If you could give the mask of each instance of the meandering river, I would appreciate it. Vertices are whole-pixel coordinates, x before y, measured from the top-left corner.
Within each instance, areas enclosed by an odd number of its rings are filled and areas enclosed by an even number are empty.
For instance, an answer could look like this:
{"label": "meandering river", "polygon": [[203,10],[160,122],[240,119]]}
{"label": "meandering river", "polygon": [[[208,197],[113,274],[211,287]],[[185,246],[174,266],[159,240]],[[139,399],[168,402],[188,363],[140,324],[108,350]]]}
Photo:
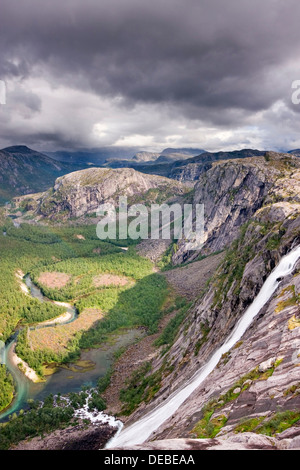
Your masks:
{"label": "meandering river", "polygon": [[[138,330],[129,330],[120,335],[116,335],[112,346],[82,351],[80,359],[81,363],[89,364],[89,367],[79,367],[75,364],[70,364],[69,367],[62,366],[55,369],[54,373],[46,377],[45,382],[34,383],[16,366],[13,358],[15,345],[20,329],[6,342],[4,349],[3,347],[1,351],[1,360],[6,366],[14,378],[16,389],[16,394],[14,399],[10,406],[0,414],[0,422],[7,420],[9,415],[22,409],[26,409],[28,399],[42,400],[49,394],[66,394],[70,392],[79,392],[83,386],[87,386],[92,387],[96,385],[99,378],[105,374],[111,365],[113,360],[113,353],[121,347],[129,345],[137,338],[141,337],[142,333]],[[26,276],[24,280],[31,295],[42,302],[49,302],[50,300],[46,298],[38,287],[34,285],[29,276]],[[78,314],[74,306],[67,304],[66,310],[69,314],[66,320],[59,324],[66,324],[75,320]],[[55,319],[52,323],[40,324],[33,328],[46,328],[51,326],[55,323]]]}

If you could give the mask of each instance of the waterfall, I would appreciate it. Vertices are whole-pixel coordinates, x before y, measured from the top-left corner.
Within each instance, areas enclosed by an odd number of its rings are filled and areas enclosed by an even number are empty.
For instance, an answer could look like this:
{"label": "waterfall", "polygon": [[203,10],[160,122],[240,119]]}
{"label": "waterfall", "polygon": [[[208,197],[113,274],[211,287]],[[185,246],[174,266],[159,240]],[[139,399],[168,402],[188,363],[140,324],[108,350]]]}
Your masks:
{"label": "waterfall", "polygon": [[271,273],[266,280],[257,296],[252,303],[246,310],[229,335],[222,346],[218,348],[205,365],[198,371],[194,375],[186,385],[172,393],[168,399],[133,424],[120,430],[107,444],[105,448],[107,449],[119,447],[130,447],[134,445],[141,444],[147,440],[153,432],[159,428],[165,421],[171,417],[174,413],[183,403],[199,386],[215,368],[224,353],[228,352],[240,339],[249,327],[262,308],[270,299],[276,290],[279,284],[284,277],[292,273],[294,267],[300,256],[300,246],[299,246],[283,257],[277,266]]}

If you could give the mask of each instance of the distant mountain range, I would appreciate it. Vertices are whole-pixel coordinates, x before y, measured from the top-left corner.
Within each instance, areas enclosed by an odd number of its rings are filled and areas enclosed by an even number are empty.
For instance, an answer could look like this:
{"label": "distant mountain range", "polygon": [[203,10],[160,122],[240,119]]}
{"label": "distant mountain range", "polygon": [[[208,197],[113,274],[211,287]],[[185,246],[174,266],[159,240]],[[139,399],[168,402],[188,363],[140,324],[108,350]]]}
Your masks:
{"label": "distant mountain range", "polygon": [[70,163],[78,165],[92,166],[101,166],[109,160],[123,160],[131,159],[133,156],[139,149],[126,148],[116,147],[104,147],[102,148],[88,149],[84,149],[76,151],[67,151],[45,152],[47,156],[57,161]]}
{"label": "distant mountain range", "polygon": [[[214,161],[262,156],[266,152],[253,149],[246,149],[227,152],[206,152],[202,149],[180,148],[167,148],[160,152],[137,151],[132,157],[133,149],[95,149],[84,151],[67,152],[63,151],[45,154],[31,149],[25,146],[11,146],[0,151],[0,205],[16,196],[45,191],[52,186],[57,178],[66,174],[91,167],[120,168],[131,168],[143,173],[168,177],[180,181],[196,181],[202,173],[210,168]],[[300,149],[288,152],[296,156],[300,156]],[[119,159],[121,154],[124,159]]]}
{"label": "distant mountain range", "polygon": [[293,149],[295,150],[291,150],[287,153],[291,154],[296,155],[294,156],[300,157],[300,149]]}
{"label": "distant mountain range", "polygon": [[140,163],[142,162],[150,164],[165,163],[170,163],[174,161],[183,160],[205,153],[205,150],[201,149],[183,148],[168,148],[159,153],[139,152],[133,157],[131,161]]}
{"label": "distant mountain range", "polygon": [[75,164],[94,165],[98,166],[107,165],[111,167],[119,167],[127,166],[128,162],[149,163],[156,161],[158,158],[163,157],[166,161],[183,160],[200,154],[206,151],[202,149],[186,148],[167,148],[160,152],[141,151],[135,148],[121,147],[106,147],[102,148],[98,148],[76,151],[66,151],[46,152],[46,155],[55,160],[63,162],[67,162]]}
{"label": "distant mountain range", "polygon": [[[57,178],[72,172],[88,168],[91,166],[98,167],[102,166],[119,168],[125,166],[130,166],[128,162],[132,161],[138,164],[139,157],[146,165],[153,154],[149,152],[142,152],[143,157],[137,153],[136,160],[133,160],[134,149],[116,149],[112,148],[108,149],[95,149],[84,151],[74,152],[62,151],[44,154],[31,149],[26,146],[19,145],[5,148],[0,151],[0,203],[1,205],[8,201],[13,197],[33,193],[45,191],[52,186]],[[192,155],[199,152],[199,149],[165,149],[162,153],[158,153],[155,157],[165,156],[168,162],[172,162],[180,158],[188,158]],[[124,160],[120,160],[120,155],[124,156]],[[143,159],[145,157],[146,164]]]}
{"label": "distant mountain range", "polygon": [[37,152],[25,146],[13,146],[0,150],[0,204],[3,204],[14,196],[43,191],[52,186],[57,177],[61,176],[66,174],[86,167],[86,165],[75,165],[71,163],[60,163],[39,152]]}
{"label": "distant mountain range", "polygon": [[181,159],[173,156],[178,154],[178,152],[161,155],[154,161],[137,161],[133,159],[129,161],[118,161],[110,162],[106,165],[112,168],[129,167],[137,170],[143,173],[159,175],[182,181],[192,181],[197,180],[201,173],[211,168],[213,162],[223,160],[262,156],[267,152],[253,149],[245,149],[228,152],[219,152],[213,153],[202,151],[200,149],[200,154],[193,156],[187,154],[181,155]]}

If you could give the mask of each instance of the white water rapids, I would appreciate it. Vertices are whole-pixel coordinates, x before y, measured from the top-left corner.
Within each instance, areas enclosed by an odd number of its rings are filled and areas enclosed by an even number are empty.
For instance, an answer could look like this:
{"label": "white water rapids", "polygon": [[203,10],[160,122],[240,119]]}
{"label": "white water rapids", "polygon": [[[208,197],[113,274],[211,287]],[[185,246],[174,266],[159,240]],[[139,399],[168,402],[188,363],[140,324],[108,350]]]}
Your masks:
{"label": "white water rapids", "polygon": [[240,339],[249,327],[264,305],[268,302],[280,283],[281,279],[288,275],[292,272],[297,261],[300,257],[300,245],[281,259],[278,265],[271,273],[266,280],[257,296],[253,302],[246,310],[222,346],[218,348],[206,364],[198,371],[194,375],[184,387],[172,393],[169,398],[159,405],[145,416],[126,428],[120,428],[118,432],[107,444],[105,448],[107,449],[119,447],[129,447],[145,442],[153,432],[159,428],[182,404],[207,377],[215,368],[224,353],[228,352]]}

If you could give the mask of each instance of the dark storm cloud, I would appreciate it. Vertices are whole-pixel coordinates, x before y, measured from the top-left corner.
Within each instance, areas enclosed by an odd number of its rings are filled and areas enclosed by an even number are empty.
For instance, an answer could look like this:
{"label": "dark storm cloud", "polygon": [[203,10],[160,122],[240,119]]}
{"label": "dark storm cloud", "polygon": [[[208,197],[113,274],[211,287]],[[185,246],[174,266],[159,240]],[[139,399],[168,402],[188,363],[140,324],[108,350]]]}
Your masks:
{"label": "dark storm cloud", "polygon": [[300,77],[299,23],[300,5],[297,0],[225,0],[159,0],[86,0],[45,1],[35,0],[1,0],[1,17],[0,50],[2,59],[0,69],[0,78],[38,76],[45,77],[55,85],[63,84],[72,88],[89,91],[108,97],[120,96],[124,99],[123,105],[129,106],[138,103],[166,103],[176,107],[177,112],[194,119],[203,119],[208,123],[224,126],[242,121],[254,112],[266,110],[280,99],[290,104],[290,83]]}

